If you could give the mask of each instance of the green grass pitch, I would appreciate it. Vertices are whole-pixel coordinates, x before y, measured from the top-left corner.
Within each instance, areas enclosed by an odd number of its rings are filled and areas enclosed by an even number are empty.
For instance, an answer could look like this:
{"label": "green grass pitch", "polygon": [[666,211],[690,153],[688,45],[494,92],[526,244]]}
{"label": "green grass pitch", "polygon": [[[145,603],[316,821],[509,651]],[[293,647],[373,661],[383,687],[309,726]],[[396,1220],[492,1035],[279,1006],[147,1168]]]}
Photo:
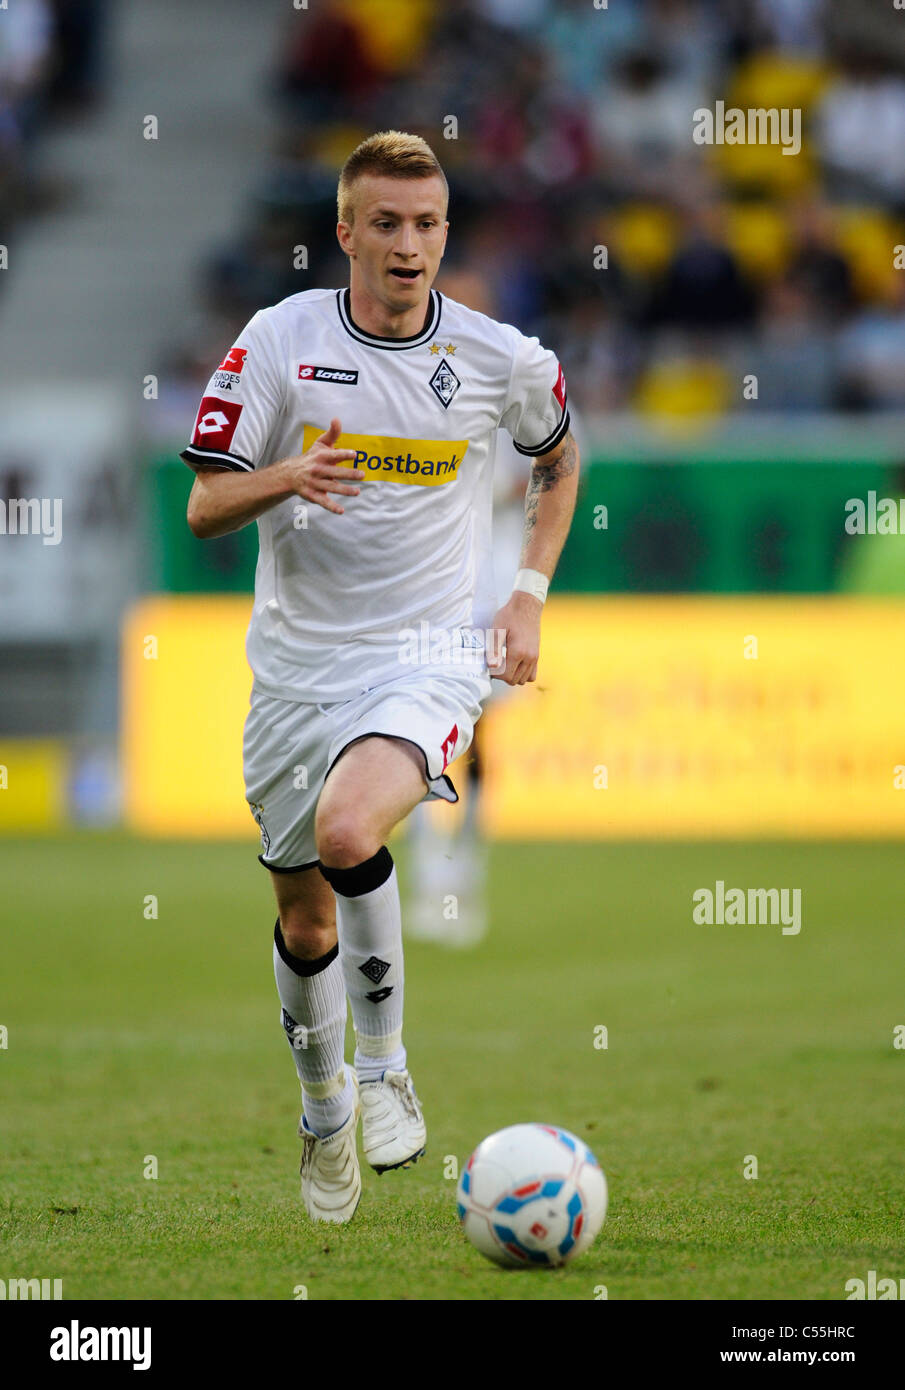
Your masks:
{"label": "green grass pitch", "polygon": [[[304,1285],[309,1299],[592,1300],[605,1285],[609,1299],[842,1299],[847,1278],[902,1275],[902,1112],[905,1053],[893,1046],[895,1026],[904,1024],[900,844],[494,845],[490,937],[468,953],[408,945],[406,1043],[428,1124],[428,1155],[412,1170],[378,1177],[366,1168],[360,1210],[348,1228],[310,1226],[298,1198],[297,1090],[271,976],[271,888],[249,845],[151,843],[118,835],[86,834],[1,843],[0,1015],[9,1043],[0,1053],[0,1244],[4,1277],[63,1277],[64,1299],[292,1299]],[[563,1271],[498,1271],[465,1243],[458,1226],[448,1155],[462,1161],[487,1132],[527,1118],[563,1124],[590,1142],[610,1179],[610,1215],[594,1248]],[[720,878],[732,886],[801,887],[803,927],[797,938],[767,926],[698,926],[692,922],[692,893]],[[758,1178],[742,1177],[747,1155],[757,1156]],[[149,894],[159,899],[157,920],[142,915]],[[609,1030],[606,1050],[593,1045],[600,1024]],[[144,1177],[147,1155],[157,1159],[157,1180]]]}

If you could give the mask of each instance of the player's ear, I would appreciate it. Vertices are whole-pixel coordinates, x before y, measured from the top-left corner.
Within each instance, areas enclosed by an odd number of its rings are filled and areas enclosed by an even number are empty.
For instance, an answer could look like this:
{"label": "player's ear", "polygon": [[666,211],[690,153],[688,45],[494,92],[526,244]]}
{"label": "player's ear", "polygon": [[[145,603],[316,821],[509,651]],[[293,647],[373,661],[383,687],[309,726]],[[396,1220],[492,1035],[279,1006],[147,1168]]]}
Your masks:
{"label": "player's ear", "polygon": [[352,248],[352,238],[353,234],[351,226],[344,222],[340,221],[337,225],[336,232],[338,241],[341,248],[344,253],[352,259],[355,254]]}

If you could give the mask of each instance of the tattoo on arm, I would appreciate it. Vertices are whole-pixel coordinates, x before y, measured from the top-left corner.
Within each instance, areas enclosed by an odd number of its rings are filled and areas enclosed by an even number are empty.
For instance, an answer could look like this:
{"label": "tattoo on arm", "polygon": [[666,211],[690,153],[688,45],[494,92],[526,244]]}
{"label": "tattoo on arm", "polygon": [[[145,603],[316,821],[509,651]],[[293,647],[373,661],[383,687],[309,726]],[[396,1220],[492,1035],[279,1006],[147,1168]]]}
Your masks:
{"label": "tattoo on arm", "polygon": [[545,457],[550,460],[541,463],[535,458],[532,468],[526,496],[525,511],[525,525],[523,541],[523,552],[530,541],[536,525],[539,498],[541,493],[550,491],[555,488],[562,479],[571,475],[575,470],[578,458],[577,447],[570,432],[551,455]]}
{"label": "tattoo on arm", "polygon": [[540,491],[551,491],[562,478],[569,476],[573,473],[577,464],[578,454],[577,447],[571,433],[568,433],[556,450],[545,456],[543,462],[539,459],[535,459],[532,469],[532,486],[536,485]]}

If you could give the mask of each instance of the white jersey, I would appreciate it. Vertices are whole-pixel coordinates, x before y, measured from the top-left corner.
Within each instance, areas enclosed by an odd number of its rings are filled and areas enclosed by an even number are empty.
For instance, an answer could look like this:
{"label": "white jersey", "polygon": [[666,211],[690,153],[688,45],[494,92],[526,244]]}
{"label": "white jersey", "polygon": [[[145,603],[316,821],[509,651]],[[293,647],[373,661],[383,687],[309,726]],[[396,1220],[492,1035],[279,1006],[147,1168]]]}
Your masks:
{"label": "white jersey", "polygon": [[372,336],[353,323],[349,291],[309,290],[256,313],[210,380],[199,408],[191,443],[180,455],[189,465],[251,471],[306,451],[336,416],[343,428],[335,447],[355,449],[355,466],[366,474],[358,496],[339,496],[342,516],[292,496],[259,517],[259,555],[247,651],[257,688],[275,698],[320,703],[348,699],[400,674],[400,651],[414,635],[463,633],[463,645],[472,646],[474,630],[487,630],[498,606],[491,561],[492,487],[496,430],[503,425],[521,454],[539,456],[559,444],[569,427],[565,385],[556,357],[537,341],[431,290],[427,326],[415,336],[399,339]]}

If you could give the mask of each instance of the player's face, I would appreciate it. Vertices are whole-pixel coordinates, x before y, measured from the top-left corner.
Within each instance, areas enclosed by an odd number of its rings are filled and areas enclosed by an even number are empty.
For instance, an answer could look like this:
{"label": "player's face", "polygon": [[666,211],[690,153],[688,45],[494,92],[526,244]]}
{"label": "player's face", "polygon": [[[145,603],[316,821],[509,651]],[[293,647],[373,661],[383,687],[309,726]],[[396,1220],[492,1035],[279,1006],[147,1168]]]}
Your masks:
{"label": "player's face", "polygon": [[355,186],[354,224],[339,223],[338,230],[339,242],[351,259],[358,289],[391,313],[403,313],[424,303],[438,270],[444,251],[448,226],[446,219],[446,190],[441,178],[405,179],[363,174]]}

